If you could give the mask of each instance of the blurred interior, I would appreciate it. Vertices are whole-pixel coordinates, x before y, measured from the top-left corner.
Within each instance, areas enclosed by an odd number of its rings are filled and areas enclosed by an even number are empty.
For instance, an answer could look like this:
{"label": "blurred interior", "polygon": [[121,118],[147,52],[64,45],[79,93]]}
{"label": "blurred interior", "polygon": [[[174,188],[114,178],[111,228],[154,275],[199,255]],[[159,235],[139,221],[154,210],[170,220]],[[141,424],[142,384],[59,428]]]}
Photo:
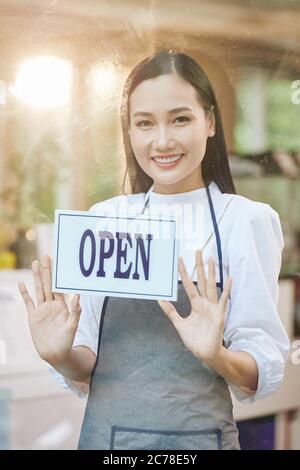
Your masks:
{"label": "blurred interior", "polygon": [[[33,347],[27,323],[26,311],[17,289],[17,282],[23,280],[33,293],[31,261],[51,250],[54,209],[87,210],[93,203],[120,194],[125,171],[125,158],[122,143],[119,109],[122,87],[129,72],[137,62],[161,48],[174,48],[191,55],[202,64],[213,83],[222,112],[232,173],[238,194],[270,204],[280,215],[285,240],[280,285],[279,312],[295,349],[300,335],[300,75],[300,0],[256,0],[168,0],[161,2],[154,0],[116,0],[112,2],[100,0],[0,0],[0,449],[76,449],[86,402],[58,385]],[[276,394],[253,405],[243,405],[234,399],[234,412],[239,425],[242,447],[246,449],[300,449],[300,370],[296,359],[288,361],[284,383]]]}

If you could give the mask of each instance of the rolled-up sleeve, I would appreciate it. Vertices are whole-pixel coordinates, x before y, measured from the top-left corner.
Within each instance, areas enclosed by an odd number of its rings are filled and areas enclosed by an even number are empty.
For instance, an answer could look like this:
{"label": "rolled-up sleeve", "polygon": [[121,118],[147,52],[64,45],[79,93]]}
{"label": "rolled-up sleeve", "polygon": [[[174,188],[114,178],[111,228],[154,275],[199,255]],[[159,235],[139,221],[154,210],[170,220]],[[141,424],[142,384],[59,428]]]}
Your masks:
{"label": "rolled-up sleeve", "polygon": [[[80,346],[88,347],[96,356],[97,354],[99,327],[102,307],[105,297],[96,295],[81,295],[80,298],[81,313],[79,322],[73,344],[73,348]],[[86,398],[88,394],[89,389],[88,385],[72,380],[62,375],[51,366],[49,366],[49,369],[58,383],[64,388],[72,391],[81,398]]]}
{"label": "rolled-up sleeve", "polygon": [[233,223],[228,243],[228,273],[233,279],[230,297],[230,305],[225,325],[224,338],[225,346],[231,350],[248,352],[256,361],[258,369],[258,386],[255,394],[249,395],[232,384],[228,384],[236,398],[243,403],[249,403],[262,399],[275,392],[279,387],[283,379],[285,365],[290,349],[290,342],[278,313],[278,304],[279,288],[278,281],[281,265],[281,256],[284,243],[281,226],[278,214],[267,204],[247,200],[240,208]]}

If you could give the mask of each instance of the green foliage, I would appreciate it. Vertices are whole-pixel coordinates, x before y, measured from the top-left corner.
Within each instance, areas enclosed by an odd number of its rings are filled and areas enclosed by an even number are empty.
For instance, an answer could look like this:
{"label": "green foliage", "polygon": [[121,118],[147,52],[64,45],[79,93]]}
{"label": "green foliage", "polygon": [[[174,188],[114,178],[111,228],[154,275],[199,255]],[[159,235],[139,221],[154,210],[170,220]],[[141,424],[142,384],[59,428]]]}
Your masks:
{"label": "green foliage", "polygon": [[300,150],[300,135],[299,131],[300,127],[300,104],[294,104],[291,99],[292,95],[292,81],[288,80],[278,79],[268,83],[267,94],[267,148],[271,150],[282,149],[289,151],[295,151]]}
{"label": "green foliage", "polygon": [[252,153],[252,144],[255,137],[252,130],[253,122],[251,122],[253,115],[248,112],[251,105],[254,99],[265,99],[266,113],[265,117],[266,131],[266,143],[265,148],[261,151],[273,150],[300,151],[300,104],[294,104],[292,101],[292,80],[278,78],[270,80],[266,79],[264,89],[261,90],[261,96],[255,97],[253,90],[253,80],[251,76],[242,79],[237,89],[236,112],[237,116],[235,130],[235,147],[237,152],[241,154],[247,154]]}

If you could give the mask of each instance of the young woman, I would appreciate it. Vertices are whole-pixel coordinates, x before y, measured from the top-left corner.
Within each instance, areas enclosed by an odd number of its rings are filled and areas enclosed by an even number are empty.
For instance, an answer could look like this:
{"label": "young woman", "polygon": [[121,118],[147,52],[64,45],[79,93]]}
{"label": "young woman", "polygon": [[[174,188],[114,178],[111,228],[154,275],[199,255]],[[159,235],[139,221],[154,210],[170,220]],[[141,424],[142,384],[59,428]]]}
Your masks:
{"label": "young woman", "polygon": [[[232,405],[229,386],[238,400],[249,403],[272,394],[280,385],[289,348],[289,341],[277,312],[278,286],[283,240],[278,214],[267,204],[256,202],[236,194],[229,167],[219,107],[210,83],[200,65],[187,55],[173,51],[161,51],[146,59],[136,66],[127,79],[124,90],[121,111],[124,142],[132,194],[118,196],[94,205],[90,210],[102,214],[108,203],[117,210],[123,202],[135,214],[155,214],[161,206],[167,211],[174,204],[180,207],[201,208],[203,216],[201,229],[180,242],[178,300],[174,302],[83,295],[74,297],[69,311],[63,295],[51,293],[51,260],[45,255],[41,263],[34,261],[32,267],[36,286],[37,306],[22,283],[19,288],[27,307],[33,341],[40,356],[50,364],[65,383],[79,394],[83,384],[90,385],[88,400],[79,443],[79,449],[239,449],[238,432],[232,414]],[[183,209],[182,223],[188,234],[194,233],[192,217]]]}

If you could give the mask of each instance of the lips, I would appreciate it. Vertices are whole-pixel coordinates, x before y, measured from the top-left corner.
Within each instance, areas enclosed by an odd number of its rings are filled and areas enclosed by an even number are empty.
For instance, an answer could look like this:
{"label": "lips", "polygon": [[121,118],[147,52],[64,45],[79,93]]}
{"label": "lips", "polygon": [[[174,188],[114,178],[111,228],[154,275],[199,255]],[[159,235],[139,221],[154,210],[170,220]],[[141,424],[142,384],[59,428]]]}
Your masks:
{"label": "lips", "polygon": [[161,154],[162,155],[156,155],[150,158],[153,158],[151,159],[160,158],[168,158],[177,156],[181,155],[180,156],[184,154],[181,153],[178,153],[174,154],[169,154],[165,155]]}
{"label": "lips", "polygon": [[[178,164],[181,160],[184,154],[171,154],[167,155],[162,155],[156,156],[151,158],[154,163],[161,168],[170,168]],[[179,157],[180,158],[175,158],[175,157]]]}

